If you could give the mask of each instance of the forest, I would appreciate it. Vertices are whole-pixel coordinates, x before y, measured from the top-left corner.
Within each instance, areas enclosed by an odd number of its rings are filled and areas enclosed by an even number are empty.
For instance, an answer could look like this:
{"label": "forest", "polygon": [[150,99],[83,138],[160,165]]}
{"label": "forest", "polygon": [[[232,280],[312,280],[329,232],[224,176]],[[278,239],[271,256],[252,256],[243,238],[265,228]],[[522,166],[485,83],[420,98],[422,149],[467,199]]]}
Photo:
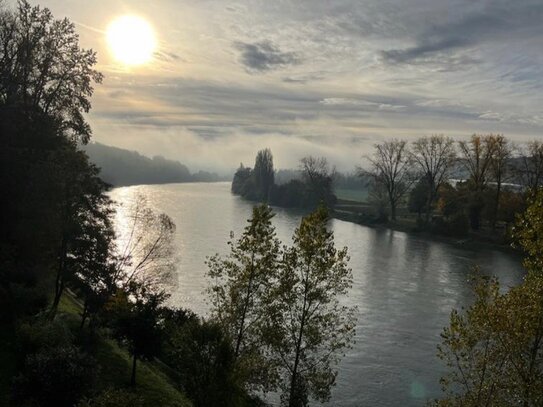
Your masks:
{"label": "forest", "polygon": [[90,161],[100,168],[100,175],[103,180],[113,186],[124,186],[142,184],[154,184],[188,182],[214,182],[226,180],[225,178],[213,173],[202,171],[191,173],[189,169],[184,165],[176,161],[166,159],[160,156],[155,156],[151,158],[146,157],[134,151],[131,151],[94,142],[83,145],[80,147],[88,156]]}

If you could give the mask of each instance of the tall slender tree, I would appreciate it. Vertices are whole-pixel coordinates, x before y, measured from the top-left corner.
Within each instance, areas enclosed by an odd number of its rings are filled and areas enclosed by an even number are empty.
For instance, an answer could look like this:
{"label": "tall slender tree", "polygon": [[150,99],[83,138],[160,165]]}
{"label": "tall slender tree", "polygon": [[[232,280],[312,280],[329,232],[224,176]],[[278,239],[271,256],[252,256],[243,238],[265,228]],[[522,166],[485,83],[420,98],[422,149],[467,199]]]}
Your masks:
{"label": "tall slender tree", "polygon": [[295,232],[293,246],[285,252],[278,286],[274,290],[274,299],[273,306],[269,308],[268,329],[267,337],[275,354],[281,374],[280,386],[283,391],[282,404],[291,407],[306,406],[310,397],[324,402],[330,398],[330,391],[335,382],[336,374],[336,365],[344,349],[349,346],[354,334],[354,308],[348,308],[340,303],[339,298],[346,294],[352,283],[351,271],[347,265],[348,257],[346,248],[339,250],[335,249],[333,233],[327,229],[328,213],[324,207],[319,207],[315,212],[304,218]]}
{"label": "tall slender tree", "polygon": [[226,258],[216,255],[208,260],[209,274],[213,282],[210,291],[210,295],[213,307],[213,317],[221,324],[232,339],[234,354],[240,373],[253,389],[266,390],[274,387],[275,373],[265,354],[264,342],[262,327],[267,317],[266,313],[272,287],[277,280],[280,252],[280,244],[271,221],[274,215],[269,207],[263,205],[254,207],[252,217],[238,241],[229,241],[230,253]]}
{"label": "tall slender tree", "polygon": [[506,181],[510,170],[510,160],[512,153],[512,148],[509,141],[502,135],[496,135],[494,138],[494,149],[490,167],[491,175],[496,187],[496,192],[492,217],[491,221],[492,223],[492,228],[495,229],[499,211],[503,182]]}
{"label": "tall slender tree", "polygon": [[266,202],[268,198],[271,187],[274,185],[274,177],[275,175],[273,163],[273,156],[270,149],[266,147],[266,149],[258,151],[255,161],[255,164],[253,172],[255,184],[257,191],[259,200]]}

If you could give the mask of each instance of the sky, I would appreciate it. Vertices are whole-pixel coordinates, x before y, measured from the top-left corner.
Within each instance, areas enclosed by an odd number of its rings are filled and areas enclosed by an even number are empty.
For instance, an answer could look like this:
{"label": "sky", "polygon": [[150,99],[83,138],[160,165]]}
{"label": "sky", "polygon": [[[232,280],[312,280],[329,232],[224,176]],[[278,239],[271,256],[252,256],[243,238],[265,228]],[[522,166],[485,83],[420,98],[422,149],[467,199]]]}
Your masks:
{"label": "sky", "polygon": [[[91,0],[44,0],[31,2],[50,8],[56,17],[67,17],[76,24],[82,48],[92,48],[98,53],[98,68],[106,77],[96,88],[89,117],[94,141],[182,161],[194,170],[232,171],[242,162],[250,167],[259,148],[272,148],[276,168],[295,168],[304,155],[324,156],[341,171],[352,171],[372,149],[373,144],[395,138],[412,139],[438,133],[462,139],[474,133],[502,133],[517,142],[543,137],[543,0],[273,0],[235,1],[203,0]],[[127,68],[115,61],[106,43],[105,29],[113,19],[126,14],[141,16],[151,24],[159,44],[150,63]]]}

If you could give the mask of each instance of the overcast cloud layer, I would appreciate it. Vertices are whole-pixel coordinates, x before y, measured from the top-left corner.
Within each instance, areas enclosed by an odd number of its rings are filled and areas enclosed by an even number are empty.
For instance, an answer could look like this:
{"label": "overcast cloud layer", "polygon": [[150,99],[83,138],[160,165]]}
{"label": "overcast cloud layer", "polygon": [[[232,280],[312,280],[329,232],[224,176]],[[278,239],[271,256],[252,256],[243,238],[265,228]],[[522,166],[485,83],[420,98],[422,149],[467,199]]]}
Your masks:
{"label": "overcast cloud layer", "polygon": [[[258,148],[271,147],[278,167],[295,167],[301,157],[308,154],[325,155],[342,170],[352,170],[375,142],[396,137],[414,138],[435,133],[464,137],[475,132],[498,132],[518,141],[543,137],[543,0],[488,1],[466,0],[356,0],[229,1],[207,0],[192,1],[168,0],[139,1],[97,0],[90,1],[44,0],[38,3],[51,8],[57,17],[66,16],[77,23],[82,46],[98,51],[100,69],[106,76],[104,83],[96,88],[90,120],[96,141],[180,160],[194,169],[231,170],[241,161],[250,165]],[[161,44],[151,65],[123,70],[112,61],[105,43],[104,30],[114,17],[127,13],[141,15],[153,25]]]}

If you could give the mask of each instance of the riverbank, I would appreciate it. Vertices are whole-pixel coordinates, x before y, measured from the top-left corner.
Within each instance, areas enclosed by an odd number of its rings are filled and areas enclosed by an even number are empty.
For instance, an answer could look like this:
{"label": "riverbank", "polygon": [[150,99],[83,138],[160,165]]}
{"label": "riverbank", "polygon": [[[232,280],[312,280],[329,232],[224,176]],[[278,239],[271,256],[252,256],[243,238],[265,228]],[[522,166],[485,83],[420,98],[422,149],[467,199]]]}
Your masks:
{"label": "riverbank", "polygon": [[395,222],[389,221],[385,223],[378,223],[364,215],[364,210],[369,210],[369,205],[361,202],[345,200],[338,200],[338,204],[334,209],[331,214],[333,218],[377,229],[387,229],[407,233],[425,238],[450,244],[458,247],[469,248],[482,248],[498,250],[509,253],[521,255],[520,251],[512,247],[510,242],[505,240],[502,235],[497,237],[495,234],[469,232],[464,236],[455,237],[433,232],[426,229],[422,229],[417,223],[416,218],[400,217]]}

